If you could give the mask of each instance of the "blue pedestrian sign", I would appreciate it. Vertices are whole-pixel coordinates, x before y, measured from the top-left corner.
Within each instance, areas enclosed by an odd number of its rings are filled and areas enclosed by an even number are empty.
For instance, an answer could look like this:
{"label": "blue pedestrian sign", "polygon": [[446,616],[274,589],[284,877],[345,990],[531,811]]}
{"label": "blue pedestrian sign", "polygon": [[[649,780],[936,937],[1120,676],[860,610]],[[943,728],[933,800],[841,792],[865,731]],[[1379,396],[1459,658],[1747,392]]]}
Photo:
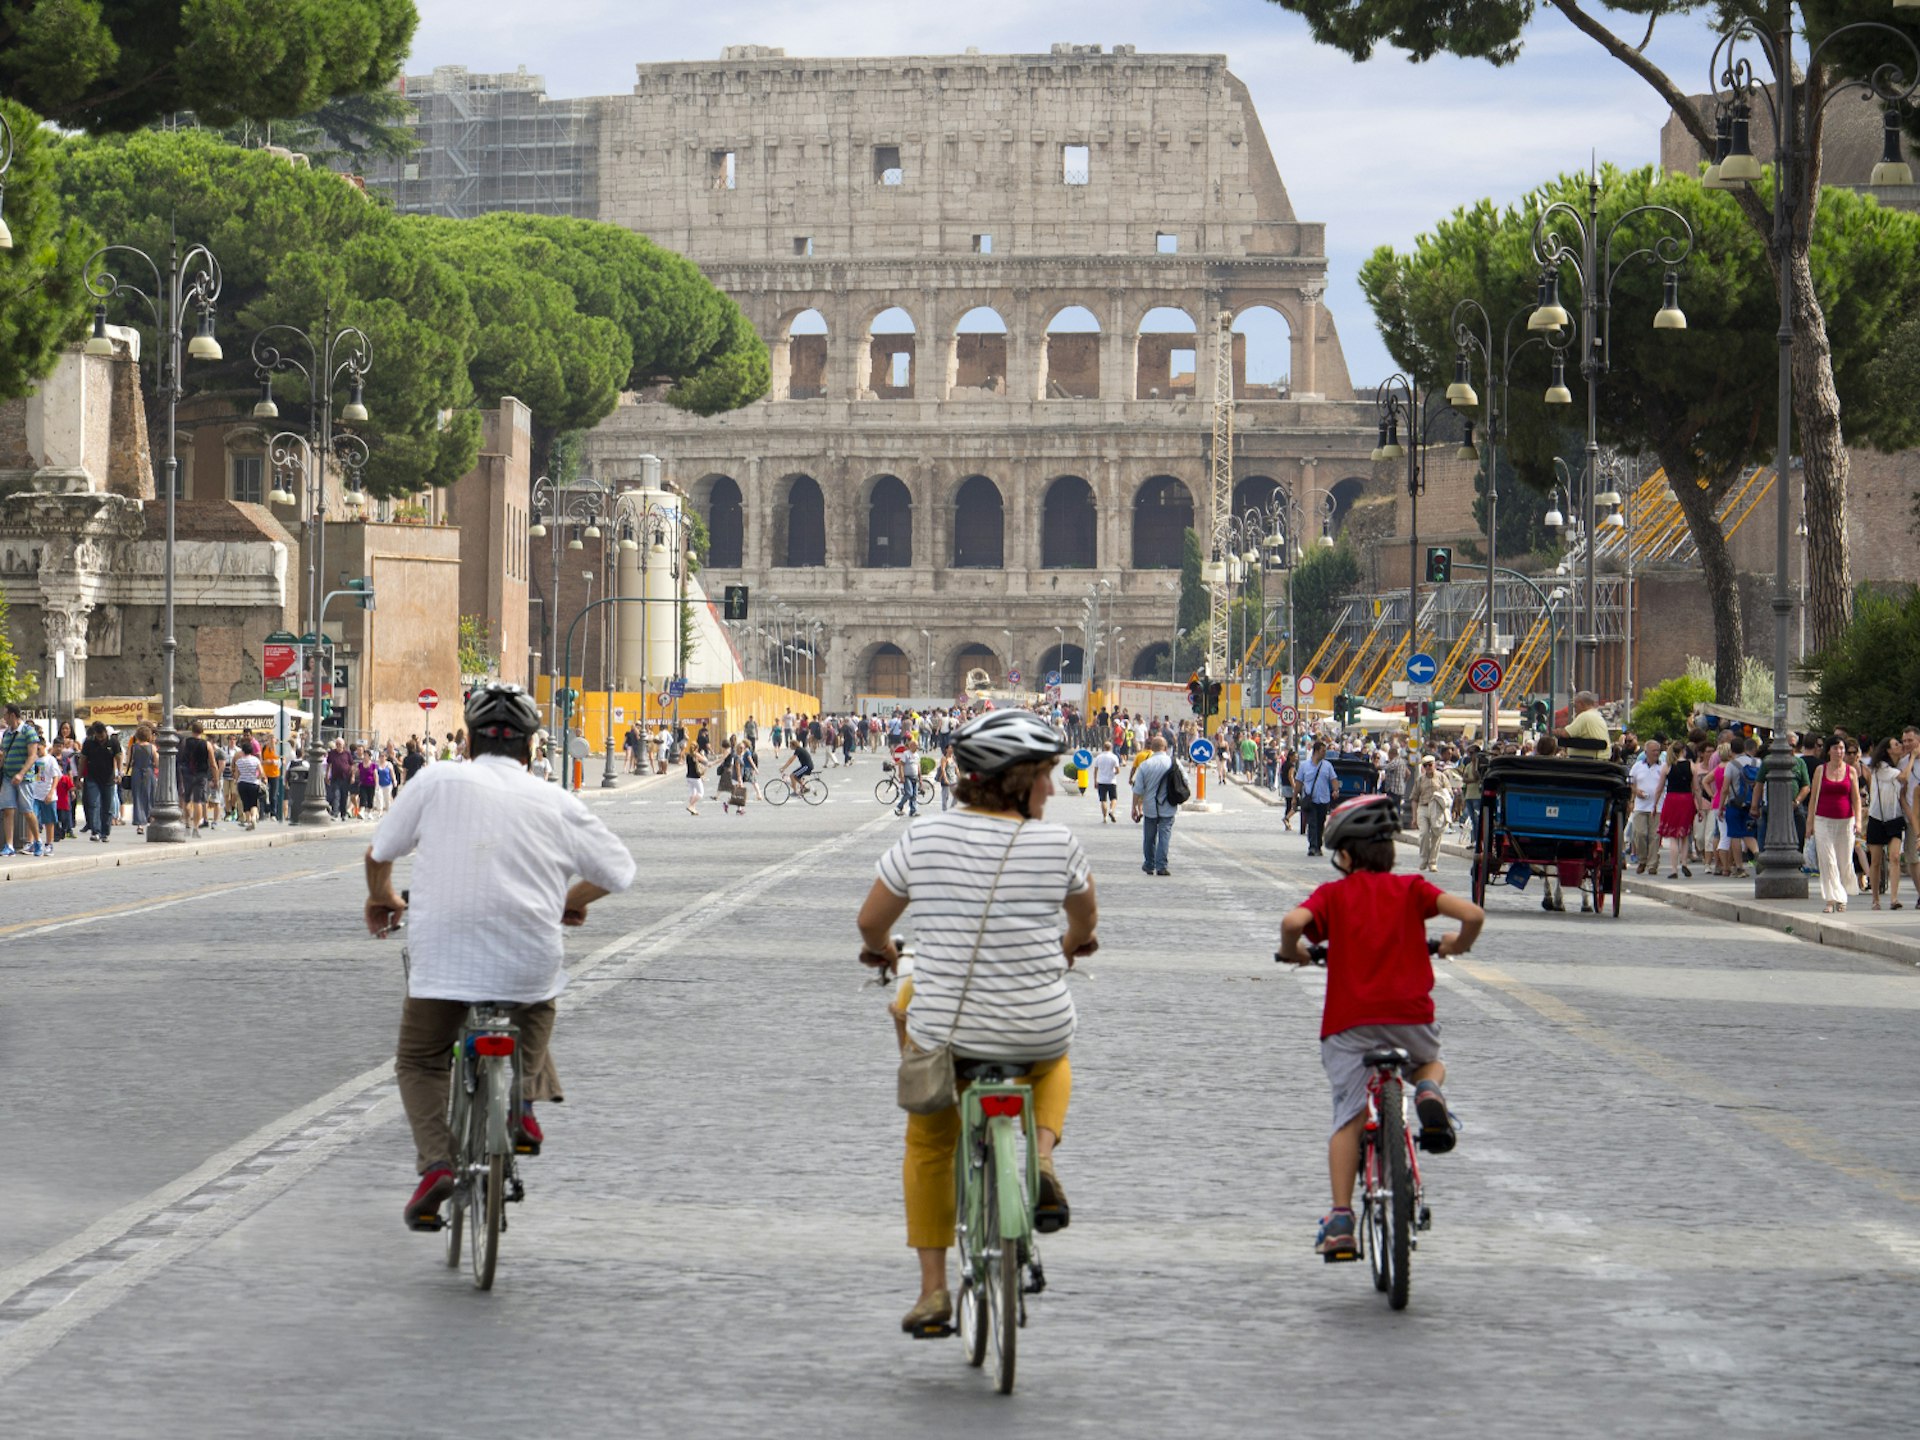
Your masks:
{"label": "blue pedestrian sign", "polygon": [[1433,682],[1437,674],[1438,667],[1435,658],[1427,652],[1417,652],[1408,659],[1406,666],[1407,678],[1411,683],[1425,685]]}
{"label": "blue pedestrian sign", "polygon": [[1073,762],[1077,770],[1083,770],[1090,767],[1094,757],[1090,749],[1082,748],[1073,753]]}
{"label": "blue pedestrian sign", "polygon": [[1045,683],[1048,687],[1058,687],[1061,683],[1061,672],[1056,669],[1047,671]]}
{"label": "blue pedestrian sign", "polygon": [[1205,738],[1198,738],[1193,741],[1190,747],[1190,758],[1194,763],[1203,765],[1211,761],[1214,756],[1214,745]]}
{"label": "blue pedestrian sign", "polygon": [[667,692],[671,698],[676,699],[683,697],[687,690],[687,681],[682,677],[675,677],[670,680]]}

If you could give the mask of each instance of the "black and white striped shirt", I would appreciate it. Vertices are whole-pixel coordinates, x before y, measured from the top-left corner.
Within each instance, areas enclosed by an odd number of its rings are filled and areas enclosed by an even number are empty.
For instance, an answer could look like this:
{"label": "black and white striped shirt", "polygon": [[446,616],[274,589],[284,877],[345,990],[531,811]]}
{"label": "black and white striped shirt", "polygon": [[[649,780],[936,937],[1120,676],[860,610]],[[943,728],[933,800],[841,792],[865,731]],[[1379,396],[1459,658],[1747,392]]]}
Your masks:
{"label": "black and white striped shirt", "polygon": [[[950,1042],[963,1055],[992,1060],[1039,1061],[1066,1054],[1076,1023],[1061,946],[1063,901],[1089,885],[1089,867],[1080,843],[1066,826],[999,818],[958,810],[917,819],[877,864],[878,877],[890,891],[910,901],[915,928],[914,993],[907,1020],[909,1036],[924,1049]],[[981,937],[972,982],[955,1028],[955,1009],[964,985],[977,934]],[[1007,861],[996,891],[993,883],[1004,855]],[[991,911],[982,935],[981,918],[991,896]]]}

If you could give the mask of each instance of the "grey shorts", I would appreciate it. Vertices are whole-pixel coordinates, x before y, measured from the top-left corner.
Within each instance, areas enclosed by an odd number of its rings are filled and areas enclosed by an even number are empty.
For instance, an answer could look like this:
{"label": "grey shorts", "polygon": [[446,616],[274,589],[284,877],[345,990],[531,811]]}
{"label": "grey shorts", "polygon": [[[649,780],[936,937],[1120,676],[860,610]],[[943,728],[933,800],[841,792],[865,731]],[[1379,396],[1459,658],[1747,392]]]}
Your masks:
{"label": "grey shorts", "polygon": [[11,809],[33,813],[34,803],[23,787],[10,778],[0,781],[0,809]]}
{"label": "grey shorts", "polygon": [[1415,1067],[1441,1060],[1439,1025],[1435,1023],[1422,1025],[1365,1025],[1331,1035],[1321,1041],[1322,1061],[1329,1080],[1332,1098],[1332,1132],[1336,1132],[1366,1109],[1369,1072],[1362,1061],[1367,1050],[1392,1046],[1406,1050]]}

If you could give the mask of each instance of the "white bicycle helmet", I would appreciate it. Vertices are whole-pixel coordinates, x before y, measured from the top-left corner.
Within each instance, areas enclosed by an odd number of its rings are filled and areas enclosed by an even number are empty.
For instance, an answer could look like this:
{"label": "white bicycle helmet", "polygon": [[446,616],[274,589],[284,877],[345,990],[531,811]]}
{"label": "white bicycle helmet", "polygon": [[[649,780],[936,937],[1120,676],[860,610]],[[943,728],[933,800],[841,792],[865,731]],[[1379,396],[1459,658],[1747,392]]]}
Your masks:
{"label": "white bicycle helmet", "polygon": [[1066,738],[1050,723],[1030,710],[1018,709],[991,711],[964,723],[953,734],[954,756],[963,771],[976,778],[994,775],[1018,763],[1055,758],[1068,750]]}
{"label": "white bicycle helmet", "polygon": [[495,682],[474,688],[468,696],[465,707],[465,718],[469,733],[497,738],[529,737],[541,728],[540,711],[532,698],[519,685]]}

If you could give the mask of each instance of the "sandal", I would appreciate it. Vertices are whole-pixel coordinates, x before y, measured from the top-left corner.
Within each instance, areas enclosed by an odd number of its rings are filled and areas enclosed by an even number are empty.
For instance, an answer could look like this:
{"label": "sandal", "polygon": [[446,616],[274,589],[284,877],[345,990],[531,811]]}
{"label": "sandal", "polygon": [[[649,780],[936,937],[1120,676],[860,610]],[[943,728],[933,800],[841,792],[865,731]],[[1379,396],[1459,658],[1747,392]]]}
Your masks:
{"label": "sandal", "polygon": [[950,1292],[944,1288],[934,1292],[916,1304],[903,1318],[901,1327],[904,1332],[914,1336],[948,1334],[953,1314],[953,1307]]}

